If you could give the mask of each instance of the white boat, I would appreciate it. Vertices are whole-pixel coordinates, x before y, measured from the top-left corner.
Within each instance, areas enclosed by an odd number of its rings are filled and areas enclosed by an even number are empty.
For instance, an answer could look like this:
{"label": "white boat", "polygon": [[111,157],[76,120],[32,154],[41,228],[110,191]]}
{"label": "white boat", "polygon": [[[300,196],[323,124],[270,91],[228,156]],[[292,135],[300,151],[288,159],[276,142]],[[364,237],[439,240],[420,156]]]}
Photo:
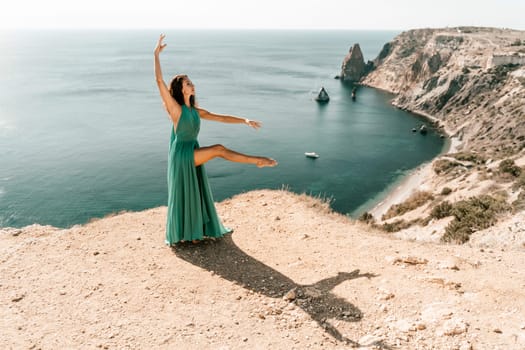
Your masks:
{"label": "white boat", "polygon": [[319,155],[317,153],[313,152],[305,152],[305,156],[309,158],[319,158]]}

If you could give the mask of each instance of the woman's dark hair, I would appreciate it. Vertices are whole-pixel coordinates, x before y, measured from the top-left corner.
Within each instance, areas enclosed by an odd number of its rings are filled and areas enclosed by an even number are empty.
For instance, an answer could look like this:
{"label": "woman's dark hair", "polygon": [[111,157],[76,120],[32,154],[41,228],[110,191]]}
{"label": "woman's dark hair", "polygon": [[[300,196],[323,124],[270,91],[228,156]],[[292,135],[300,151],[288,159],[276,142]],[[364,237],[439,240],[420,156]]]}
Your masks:
{"label": "woman's dark hair", "polygon": [[[176,75],[171,81],[169,90],[170,94],[176,101],[180,106],[184,105],[184,97],[182,91],[182,85],[184,81],[184,80],[188,78],[187,75],[179,74],[181,75]],[[191,95],[190,100],[190,106],[193,107],[195,106],[195,97]]]}

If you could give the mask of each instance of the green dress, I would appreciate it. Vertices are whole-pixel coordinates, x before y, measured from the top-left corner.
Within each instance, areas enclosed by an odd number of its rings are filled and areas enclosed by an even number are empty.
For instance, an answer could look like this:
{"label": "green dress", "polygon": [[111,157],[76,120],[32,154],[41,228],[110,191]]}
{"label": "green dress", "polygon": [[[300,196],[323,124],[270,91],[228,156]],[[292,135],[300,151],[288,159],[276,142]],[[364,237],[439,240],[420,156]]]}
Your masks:
{"label": "green dress", "polygon": [[166,233],[166,244],[172,245],[182,240],[187,241],[204,239],[204,235],[210,237],[220,237],[232,231],[223,226],[217,214],[204,165],[196,167],[194,161],[194,149],[199,148],[197,138],[200,128],[200,117],[197,110],[183,105],[181,114],[175,132],[172,126],[169,153],[167,174],[168,190],[168,207]]}

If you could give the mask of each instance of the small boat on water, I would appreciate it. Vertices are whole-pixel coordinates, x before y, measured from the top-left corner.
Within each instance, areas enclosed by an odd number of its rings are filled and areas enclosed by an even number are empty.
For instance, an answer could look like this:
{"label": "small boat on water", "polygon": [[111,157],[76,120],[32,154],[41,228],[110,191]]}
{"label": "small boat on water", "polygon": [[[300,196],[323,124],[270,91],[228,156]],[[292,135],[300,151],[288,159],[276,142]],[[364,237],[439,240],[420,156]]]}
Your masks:
{"label": "small boat on water", "polygon": [[313,152],[305,152],[305,156],[309,158],[319,158],[319,155],[317,153]]}
{"label": "small boat on water", "polygon": [[317,102],[324,103],[328,102],[330,98],[324,87],[322,87],[319,92],[316,98],[315,99]]}

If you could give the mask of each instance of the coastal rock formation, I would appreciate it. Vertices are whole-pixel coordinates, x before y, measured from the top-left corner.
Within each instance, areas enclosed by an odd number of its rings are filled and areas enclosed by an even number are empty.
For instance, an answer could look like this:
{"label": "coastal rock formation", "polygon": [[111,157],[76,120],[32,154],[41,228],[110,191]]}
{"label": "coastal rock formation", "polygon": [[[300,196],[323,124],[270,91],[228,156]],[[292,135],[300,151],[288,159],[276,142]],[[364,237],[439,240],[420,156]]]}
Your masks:
{"label": "coastal rock formation", "polygon": [[358,82],[365,75],[366,67],[362,52],[358,43],[357,43],[350,47],[349,52],[344,59],[342,65],[341,75],[340,76],[343,81],[350,82]]}
{"label": "coastal rock formation", "polygon": [[[362,84],[388,91],[396,95],[392,102],[396,106],[427,117],[434,120],[437,128],[452,137],[449,153],[420,168],[412,177],[412,189],[417,187],[417,191],[405,190],[392,207],[375,208],[371,213],[387,229],[396,232],[398,237],[416,240],[466,242],[472,236],[482,237],[491,234],[490,227],[498,221],[498,227],[509,227],[504,231],[514,232],[514,219],[525,210],[525,31],[491,28],[462,27],[455,28],[410,30],[402,33],[386,44],[374,62],[374,69],[362,80]],[[525,239],[525,234],[521,228],[508,241]]]}
{"label": "coastal rock formation", "polygon": [[374,62],[375,69],[363,79],[363,84],[389,91],[397,95],[393,101],[394,105],[420,114],[433,116],[452,134],[462,135],[462,146],[464,150],[480,152],[499,158],[515,154],[525,147],[525,85],[522,80],[525,73],[525,32],[507,29],[462,27],[457,28],[412,30],[402,33],[385,46]]}

